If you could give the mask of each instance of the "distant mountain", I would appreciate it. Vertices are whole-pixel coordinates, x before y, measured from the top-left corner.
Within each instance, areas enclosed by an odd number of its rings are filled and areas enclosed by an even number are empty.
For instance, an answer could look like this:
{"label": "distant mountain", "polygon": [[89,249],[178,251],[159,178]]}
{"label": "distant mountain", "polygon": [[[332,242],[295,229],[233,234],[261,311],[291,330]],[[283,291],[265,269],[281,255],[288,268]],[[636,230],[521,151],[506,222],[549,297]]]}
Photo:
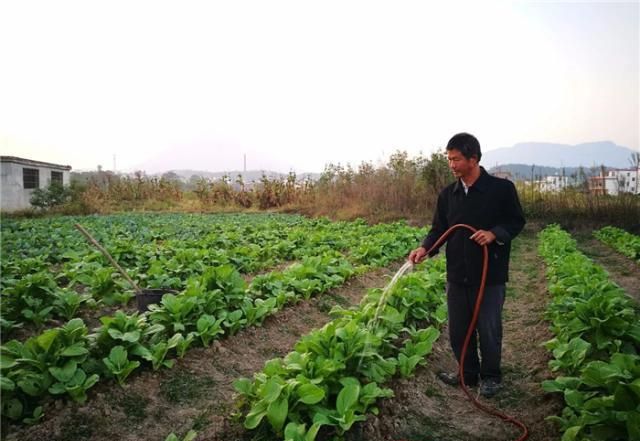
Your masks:
{"label": "distant mountain", "polygon": [[597,176],[600,172],[600,167],[583,167],[581,171],[579,167],[553,167],[522,164],[506,164],[493,167],[487,169],[490,174],[502,173],[506,173],[510,174],[512,180],[516,181],[527,180],[538,180],[546,176],[566,176],[574,180],[581,181],[580,177]]}
{"label": "distant mountain", "polygon": [[481,162],[487,169],[504,164],[525,164],[560,168],[565,167],[596,167],[602,165],[615,168],[623,168],[630,167],[629,159],[635,151],[625,147],[617,145],[609,141],[603,141],[573,145],[531,142],[516,144],[512,147],[496,149],[483,152]]}
{"label": "distant mountain", "polygon": [[[244,183],[257,182],[265,175],[270,178],[285,178],[289,175],[287,174],[265,170],[249,170],[245,172],[238,170],[223,172],[214,172],[198,170],[184,169],[179,170],[169,170],[166,172],[153,174],[159,176],[168,173],[173,173],[179,176],[183,181],[187,181],[193,176],[209,179],[220,179],[226,175],[233,181],[235,181],[238,175],[242,175]],[[309,178],[316,181],[319,177],[319,173],[296,173],[296,179],[299,180]]]}

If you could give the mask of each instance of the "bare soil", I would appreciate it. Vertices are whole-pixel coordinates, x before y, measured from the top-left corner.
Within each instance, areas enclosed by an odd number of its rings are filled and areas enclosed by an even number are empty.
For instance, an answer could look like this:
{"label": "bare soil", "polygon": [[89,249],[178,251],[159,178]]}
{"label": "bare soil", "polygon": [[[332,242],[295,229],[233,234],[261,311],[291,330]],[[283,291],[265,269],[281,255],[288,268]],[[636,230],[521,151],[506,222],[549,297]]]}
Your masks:
{"label": "bare soil", "polygon": [[[83,405],[58,400],[47,404],[45,420],[34,427],[11,426],[7,438],[12,441],[163,440],[171,431],[182,437],[190,429],[198,431],[198,441],[269,440],[264,435],[245,431],[238,416],[238,405],[232,383],[239,377],[250,377],[262,368],[267,360],[284,355],[293,349],[300,337],[330,320],[328,312],[335,304],[356,305],[369,287],[384,287],[403,261],[353,279],[345,285],[309,301],[300,302],[268,318],[261,327],[253,327],[221,340],[209,347],[192,349],[170,369],[141,372],[133,375],[122,388],[113,383],[99,384],[90,391],[87,403]],[[556,428],[544,417],[559,414],[562,408],[562,398],[542,392],[540,381],[553,377],[546,366],[550,356],[542,344],[552,337],[542,316],[548,299],[543,263],[537,255],[535,231],[528,227],[514,244],[511,273],[504,313],[503,390],[493,399],[483,401],[521,419],[529,428],[531,441],[556,440],[560,438]],[[466,441],[514,440],[520,435],[517,429],[476,409],[459,389],[442,384],[435,376],[438,371],[456,369],[445,328],[426,366],[419,368],[412,378],[395,380],[386,385],[394,390],[395,397],[381,402],[379,416],[370,416],[367,421],[354,427],[347,437],[349,441],[363,440],[374,441]]]}

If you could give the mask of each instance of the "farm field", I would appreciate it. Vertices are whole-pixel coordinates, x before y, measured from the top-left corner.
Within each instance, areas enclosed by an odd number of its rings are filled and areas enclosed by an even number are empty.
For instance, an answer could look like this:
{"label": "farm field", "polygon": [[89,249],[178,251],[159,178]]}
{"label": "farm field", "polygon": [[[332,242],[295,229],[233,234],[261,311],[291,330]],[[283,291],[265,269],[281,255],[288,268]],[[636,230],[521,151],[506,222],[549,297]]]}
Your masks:
{"label": "farm field", "polygon": [[[256,274],[279,265],[299,263],[291,268],[288,277],[281,272],[256,279],[250,289],[255,295],[272,285],[291,282],[292,288],[307,296],[339,281],[330,279],[332,274],[338,273],[347,276],[356,270],[362,272],[372,265],[383,265],[405,253],[403,246],[413,243],[422,232],[398,223],[369,228],[364,222],[332,223],[327,220],[310,220],[298,216],[228,215],[199,216],[181,215],[127,215],[83,218],[82,222],[104,246],[141,288],[164,288],[197,291],[218,289],[224,292],[225,302],[235,295],[228,291],[243,290],[246,277],[241,281],[239,275]],[[132,312],[135,308],[133,289],[98,250],[92,247],[72,225],[80,219],[70,217],[29,221],[4,221],[2,226],[3,248],[2,272],[3,306],[2,332],[4,336],[27,336],[51,323],[61,323],[91,308],[111,307],[111,311],[122,309]],[[347,266],[327,269],[325,276],[320,273],[332,264]],[[102,314],[88,314],[91,318]],[[343,254],[349,252],[348,260]]]}
{"label": "farm field", "polygon": [[[442,259],[429,260],[401,279],[385,306],[375,334],[391,336],[375,345],[367,337],[380,293],[427,230],[398,223],[369,226],[363,222],[335,222],[292,215],[133,215],[2,221],[2,381],[3,438],[11,440],[163,440],[173,431],[179,438],[194,429],[198,440],[283,439],[282,434],[310,431],[321,406],[332,419],[318,426],[317,440],[343,433],[346,440],[511,440],[519,435],[513,428],[476,411],[459,390],[445,386],[434,377],[439,370],[455,368],[448,343],[444,302],[444,270]],[[512,267],[504,313],[505,333],[503,357],[505,391],[489,401],[528,424],[532,440],[560,440],[559,426],[544,418],[563,414],[563,395],[540,386],[559,375],[548,366],[554,354],[542,344],[554,338],[547,309],[552,299],[545,260],[539,253],[539,228],[527,227],[514,243]],[[587,234],[576,234],[578,248],[604,268],[610,281],[622,287],[621,296],[637,297],[637,262]],[[335,356],[334,344],[355,345],[342,353],[344,367],[318,376],[315,383],[278,383],[287,376],[279,370],[309,353],[320,354],[311,343],[326,338],[324,357]],[[176,291],[145,315],[136,312],[133,289],[72,226],[80,221],[143,288],[171,288]],[[267,382],[279,391],[264,395]],[[637,304],[630,299],[631,312],[637,320]],[[629,351],[637,351],[638,342],[631,340]]]}

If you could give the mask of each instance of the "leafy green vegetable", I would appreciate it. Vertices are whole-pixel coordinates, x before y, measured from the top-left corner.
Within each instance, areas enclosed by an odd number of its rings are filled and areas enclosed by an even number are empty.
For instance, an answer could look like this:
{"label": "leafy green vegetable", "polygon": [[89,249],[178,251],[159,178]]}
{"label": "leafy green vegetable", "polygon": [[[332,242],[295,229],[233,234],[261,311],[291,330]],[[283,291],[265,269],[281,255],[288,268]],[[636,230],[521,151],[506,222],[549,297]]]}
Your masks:
{"label": "leafy green vegetable", "polygon": [[545,391],[563,394],[566,406],[561,415],[550,418],[558,423],[563,434],[562,440],[624,440],[640,439],[640,387],[640,357],[637,350],[640,346],[637,309],[623,291],[610,280],[607,273],[577,250],[574,240],[557,226],[553,225],[544,229],[540,235],[540,253],[546,261],[549,289],[554,297],[548,308],[547,316],[551,321],[555,337],[545,344],[552,351],[554,358],[550,363],[552,370],[562,372],[568,375],[544,382],[542,386]]}
{"label": "leafy green vegetable", "polygon": [[610,226],[606,226],[594,232],[593,235],[600,240],[630,258],[640,262],[640,237],[619,228]]}
{"label": "leafy green vegetable", "polygon": [[[437,328],[442,322],[440,315],[444,304],[444,278],[433,273],[444,273],[444,266],[437,260],[430,263],[426,271],[418,271],[403,277],[393,290],[377,321],[373,320],[381,292],[376,289],[371,289],[359,307],[348,310],[337,308],[331,314],[338,317],[323,327],[301,338],[294,350],[282,359],[277,358],[267,362],[262,372],[256,373],[253,380],[240,379],[233,383],[247,408],[244,424],[247,429],[270,428],[276,435],[288,440],[314,440],[321,427],[325,426],[339,436],[349,430],[356,422],[364,420],[367,412],[378,412],[374,405],[378,399],[392,396],[392,391],[377,386],[393,376],[400,365],[401,375],[409,375],[431,350],[433,343],[439,335]],[[408,301],[410,292],[428,291],[415,301]],[[426,313],[411,314],[409,310],[419,308]],[[398,347],[399,336],[404,337],[404,345]],[[422,330],[418,325],[432,324]]]}
{"label": "leafy green vegetable", "polygon": [[131,373],[134,370],[140,366],[140,361],[132,361],[128,360],[128,354],[125,348],[121,346],[114,346],[111,350],[108,358],[104,358],[103,361],[108,370],[115,376],[119,384],[123,385],[125,380]]}

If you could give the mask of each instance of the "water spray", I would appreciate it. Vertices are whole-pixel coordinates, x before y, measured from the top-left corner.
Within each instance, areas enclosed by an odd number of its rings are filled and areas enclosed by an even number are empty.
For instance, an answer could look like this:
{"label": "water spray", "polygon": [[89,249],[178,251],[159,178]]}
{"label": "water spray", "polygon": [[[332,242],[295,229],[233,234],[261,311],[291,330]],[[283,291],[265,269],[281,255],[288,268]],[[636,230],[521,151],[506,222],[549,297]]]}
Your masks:
{"label": "water spray", "polygon": [[413,262],[407,261],[396,273],[391,280],[384,289],[382,293],[378,302],[374,316],[367,324],[367,328],[372,329],[376,326],[381,312],[391,292],[393,287],[397,282],[408,270],[413,268]]}

